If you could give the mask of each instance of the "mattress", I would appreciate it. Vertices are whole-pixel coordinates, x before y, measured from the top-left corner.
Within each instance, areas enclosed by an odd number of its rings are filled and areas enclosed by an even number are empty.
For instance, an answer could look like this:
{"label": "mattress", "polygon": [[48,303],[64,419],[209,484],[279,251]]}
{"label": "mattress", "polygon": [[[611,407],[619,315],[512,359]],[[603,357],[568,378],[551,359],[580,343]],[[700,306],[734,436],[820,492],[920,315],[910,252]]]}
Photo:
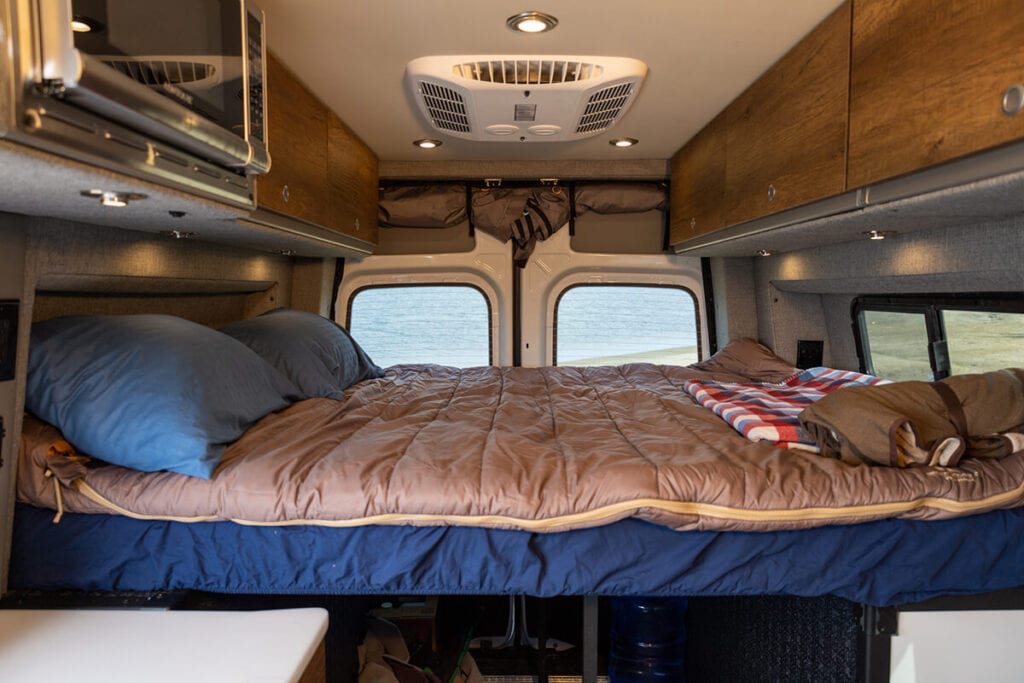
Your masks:
{"label": "mattress", "polygon": [[943,594],[980,592],[1024,585],[1024,510],[1020,509],[1024,452],[999,460],[965,460],[959,468],[889,468],[858,465],[746,440],[680,389],[688,379],[749,380],[729,373],[640,364],[609,368],[448,368],[437,366],[395,366],[384,377],[354,385],[343,402],[311,398],[263,419],[230,446],[210,481],[173,473],[144,473],[80,458],[52,426],[25,416],[10,581],[14,589],[151,590],[194,589],[227,593],[631,595],[834,595],[881,606]]}
{"label": "mattress", "polygon": [[197,590],[237,594],[413,594],[644,595],[723,596],[782,594],[804,596],[832,595],[877,606],[914,602],[941,595],[987,592],[1024,585],[1024,509],[1014,509],[940,521],[889,520],[774,532],[677,531],[631,518],[601,527],[546,534],[532,532],[453,526],[255,527],[220,521],[206,524],[138,520],[116,515],[67,514],[55,525],[52,511],[19,503],[16,510],[9,584],[11,589],[111,591]]}
{"label": "mattress", "polygon": [[19,501],[83,513],[116,513],[137,518],[202,523],[229,521],[248,525],[349,527],[377,524],[473,526],[550,533],[605,525],[631,517],[679,530],[767,531],[864,522],[886,518],[941,519],[1019,506],[1024,498],[1024,450],[999,460],[966,460],[957,468],[927,467],[904,469],[858,465],[746,440],[711,412],[695,404],[681,388],[687,380],[714,376],[691,368],[638,364],[595,368],[454,368],[438,366],[394,366],[382,377],[353,386],[344,401],[308,399],[262,419],[231,445],[210,480],[169,472],[147,473],[116,466],[84,463],[53,427],[26,419],[18,484]]}

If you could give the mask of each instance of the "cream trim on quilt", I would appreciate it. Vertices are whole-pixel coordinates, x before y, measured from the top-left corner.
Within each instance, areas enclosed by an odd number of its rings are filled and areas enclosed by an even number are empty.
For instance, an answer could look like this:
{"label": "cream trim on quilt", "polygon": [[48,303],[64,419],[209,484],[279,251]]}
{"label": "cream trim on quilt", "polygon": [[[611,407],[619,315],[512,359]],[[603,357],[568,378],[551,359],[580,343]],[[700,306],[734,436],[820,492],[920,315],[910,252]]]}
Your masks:
{"label": "cream trim on quilt", "polygon": [[382,514],[347,520],[289,520],[266,522],[237,519],[226,520],[212,515],[188,517],[139,514],[123,508],[108,500],[79,478],[71,483],[74,489],[94,502],[127,517],[143,520],[159,520],[191,523],[195,522],[228,521],[251,526],[320,526],[341,528],[374,525],[395,525],[407,523],[472,526],[513,526],[525,530],[542,530],[565,526],[597,522],[646,508],[677,514],[753,522],[820,521],[863,517],[893,516],[919,509],[932,508],[956,514],[965,514],[1001,507],[1020,498],[1024,492],[1024,482],[1013,489],[982,499],[963,502],[934,497],[926,497],[908,501],[827,508],[823,507],[773,510],[753,510],[701,503],[644,498],[612,504],[590,511],[536,520],[497,515],[402,514],[398,513]]}

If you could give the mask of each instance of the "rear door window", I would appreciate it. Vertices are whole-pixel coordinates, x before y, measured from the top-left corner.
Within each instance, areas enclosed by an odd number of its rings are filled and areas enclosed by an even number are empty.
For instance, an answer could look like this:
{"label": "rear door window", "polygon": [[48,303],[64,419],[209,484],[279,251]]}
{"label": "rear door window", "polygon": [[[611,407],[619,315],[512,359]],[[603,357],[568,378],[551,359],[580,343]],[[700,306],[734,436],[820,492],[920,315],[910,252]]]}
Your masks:
{"label": "rear door window", "polygon": [[486,366],[491,363],[490,314],[488,301],[481,291],[471,285],[402,285],[398,286],[370,286],[357,291],[350,301],[349,318],[349,331],[375,362],[382,367],[398,364],[430,363],[458,367]]}
{"label": "rear door window", "polygon": [[554,364],[579,366],[612,365],[634,362],[685,365],[699,361],[699,344],[696,300],[692,292],[682,287],[643,285],[576,285],[563,291],[556,303],[554,321]]}

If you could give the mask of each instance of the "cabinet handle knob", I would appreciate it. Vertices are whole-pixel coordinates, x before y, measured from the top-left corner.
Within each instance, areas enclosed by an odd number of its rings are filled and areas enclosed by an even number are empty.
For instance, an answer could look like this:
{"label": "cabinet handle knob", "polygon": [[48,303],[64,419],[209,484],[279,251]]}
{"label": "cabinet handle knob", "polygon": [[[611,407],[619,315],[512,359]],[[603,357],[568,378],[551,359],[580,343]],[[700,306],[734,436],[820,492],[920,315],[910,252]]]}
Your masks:
{"label": "cabinet handle knob", "polygon": [[286,202],[288,202],[290,198],[290,191],[288,185],[284,185],[281,192],[283,200]]}
{"label": "cabinet handle knob", "polygon": [[1002,99],[1002,110],[1005,115],[1012,116],[1020,112],[1024,107],[1024,85],[1018,83],[1010,86],[1004,93]]}
{"label": "cabinet handle knob", "polygon": [[769,201],[774,201],[776,194],[775,186],[771,183],[768,187],[767,196]]}
{"label": "cabinet handle knob", "polygon": [[355,231],[359,231],[361,226],[360,225],[360,221],[357,217],[354,221],[354,227]]}
{"label": "cabinet handle knob", "polygon": [[693,231],[696,229],[696,219],[695,217],[691,217],[689,224],[690,230]]}

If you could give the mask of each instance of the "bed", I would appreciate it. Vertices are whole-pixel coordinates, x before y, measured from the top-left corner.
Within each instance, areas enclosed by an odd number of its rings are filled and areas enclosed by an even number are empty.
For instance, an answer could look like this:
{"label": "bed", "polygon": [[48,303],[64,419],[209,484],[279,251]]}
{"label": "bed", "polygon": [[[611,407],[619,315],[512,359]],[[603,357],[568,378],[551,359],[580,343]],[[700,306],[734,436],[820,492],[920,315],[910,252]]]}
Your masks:
{"label": "bed", "polygon": [[[265,364],[222,368],[242,356],[220,339],[161,319],[142,332],[74,327],[33,330],[28,409],[23,434],[10,580],[12,589],[185,590],[254,594],[805,595],[834,595],[875,606],[911,602],[942,594],[983,592],[1024,585],[1024,509],[1024,451],[994,460],[965,459],[957,468],[893,468],[856,465],[746,439],[681,389],[687,381],[778,382],[796,370],[753,341],[732,345],[703,363],[687,368],[638,364],[612,368],[448,368],[437,366],[396,366],[380,372],[347,335],[331,322],[285,313],[261,317],[269,330],[227,330]],[[218,435],[184,460],[150,461],[167,436],[144,404],[136,376],[128,372],[131,402],[118,390],[125,363],[105,361],[103,373],[55,377],[73,339],[101,339],[103,350],[154,338],[153,362],[164,370],[151,394],[162,401],[177,389],[188,430],[222,407],[207,406],[198,418],[191,404],[218,400],[247,415],[230,415],[234,438]],[[240,390],[230,378],[220,398],[195,395],[196,381],[216,386],[215,374],[248,378]],[[93,458],[116,430],[132,424],[134,408],[142,409],[144,429],[125,429],[105,463]],[[93,411],[76,419],[45,405],[54,395]],[[198,370],[170,363],[178,349],[203,359]],[[294,359],[312,354],[333,380]],[[297,346],[282,353],[281,338],[290,336]],[[59,351],[60,363],[44,356],[48,346]],[[132,348],[132,365],[144,362]]]}

